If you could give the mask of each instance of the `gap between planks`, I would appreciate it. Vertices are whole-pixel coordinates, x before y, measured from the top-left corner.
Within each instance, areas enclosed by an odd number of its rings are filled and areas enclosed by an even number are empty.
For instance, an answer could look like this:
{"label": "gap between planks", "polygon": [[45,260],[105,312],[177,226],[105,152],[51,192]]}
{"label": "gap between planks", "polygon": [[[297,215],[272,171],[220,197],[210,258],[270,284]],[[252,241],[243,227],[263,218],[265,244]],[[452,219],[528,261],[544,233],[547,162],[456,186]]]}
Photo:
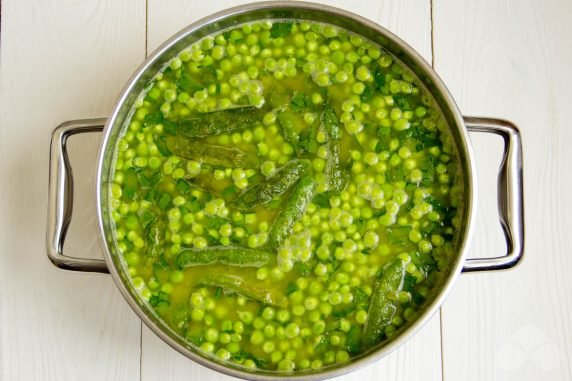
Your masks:
{"label": "gap between planks", "polygon": [[[431,33],[430,37],[431,41],[431,65],[434,71],[435,67],[435,48],[434,40],[435,36],[434,31],[434,17],[433,4],[434,0],[429,0],[430,21]],[[443,326],[443,316],[442,309],[440,306],[439,311],[439,325],[440,327],[439,331],[440,335],[441,367],[441,377],[442,381],[445,381],[444,353]]]}
{"label": "gap between planks", "polygon": [[435,60],[434,41],[434,27],[433,6],[433,1],[435,0],[429,0],[430,14],[431,37],[431,65],[434,70],[435,66]]}
{"label": "gap between planks", "polygon": [[[148,56],[148,32],[149,10],[149,0],[145,0],[145,60]],[[142,367],[143,363],[143,323],[144,322],[140,321],[140,348],[139,371],[139,380],[142,381],[143,377],[142,371],[143,371]]]}
{"label": "gap between planks", "polygon": [[149,19],[148,14],[149,4],[149,0],[145,0],[145,58],[149,57],[148,56],[148,21]]}

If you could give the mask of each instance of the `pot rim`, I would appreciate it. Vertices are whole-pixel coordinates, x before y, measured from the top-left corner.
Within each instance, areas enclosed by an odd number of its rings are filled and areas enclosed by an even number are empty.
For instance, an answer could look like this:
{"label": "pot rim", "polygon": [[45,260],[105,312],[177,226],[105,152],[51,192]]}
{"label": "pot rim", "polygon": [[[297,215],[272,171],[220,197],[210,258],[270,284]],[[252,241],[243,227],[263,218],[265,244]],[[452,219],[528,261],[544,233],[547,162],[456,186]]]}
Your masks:
{"label": "pot rim", "polygon": [[[98,156],[96,172],[96,215],[100,242],[108,269],[121,293],[132,309],[147,326],[164,341],[179,352],[197,363],[224,374],[245,379],[260,380],[279,380],[290,379],[319,380],[343,375],[368,365],[388,355],[410,339],[419,329],[429,321],[444,301],[461,272],[472,236],[476,217],[476,170],[472,148],[462,115],[449,91],[431,66],[410,46],[390,31],[370,20],[342,9],[321,4],[299,1],[266,1],[237,6],[220,11],[196,21],[172,36],[147,57],[130,78],[122,90],[106,123]],[[111,133],[114,128],[122,128],[122,125],[116,125],[121,108],[144,73],[178,42],[205,26],[225,18],[255,11],[277,9],[327,13],[333,17],[340,17],[363,26],[387,38],[390,43],[397,45],[416,66],[418,70],[413,72],[419,77],[419,69],[432,83],[432,96],[437,91],[442,100],[441,103],[445,103],[456,126],[450,126],[451,129],[457,128],[458,136],[456,142],[460,157],[463,174],[465,178],[464,200],[465,204],[464,233],[457,244],[458,256],[456,262],[438,293],[417,319],[388,343],[364,354],[342,365],[334,367],[327,367],[315,372],[285,373],[262,371],[249,372],[230,365],[225,365],[198,353],[183,345],[166,331],[158,318],[147,313],[118,270],[105,235],[102,196],[102,175],[105,167],[104,156],[108,148]]]}

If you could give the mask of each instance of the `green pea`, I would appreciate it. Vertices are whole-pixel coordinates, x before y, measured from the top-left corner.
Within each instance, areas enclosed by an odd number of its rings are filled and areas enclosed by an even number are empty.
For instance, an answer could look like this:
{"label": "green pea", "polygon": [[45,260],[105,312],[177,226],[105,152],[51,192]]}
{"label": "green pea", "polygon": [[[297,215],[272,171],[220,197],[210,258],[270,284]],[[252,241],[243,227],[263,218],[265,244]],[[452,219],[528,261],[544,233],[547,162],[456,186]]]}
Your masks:
{"label": "green pea", "polygon": [[227,360],[231,357],[231,353],[226,349],[224,348],[220,348],[216,353],[217,358],[221,360]]}
{"label": "green pea", "polygon": [[265,307],[262,313],[263,318],[267,320],[272,320],[275,316],[275,310],[271,307]]}
{"label": "green pea", "polygon": [[298,325],[294,323],[291,323],[287,325],[285,331],[286,337],[290,338],[291,339],[295,337],[299,334],[300,330]]}
{"label": "green pea", "polygon": [[254,345],[259,345],[263,343],[265,338],[264,339],[264,334],[260,331],[257,330],[253,332],[250,338],[250,342]]}
{"label": "green pea", "polygon": [[215,348],[215,346],[210,342],[205,342],[200,346],[201,350],[202,350],[207,353],[213,353]]}
{"label": "green pea", "polygon": [[254,319],[252,312],[248,311],[240,311],[239,310],[238,315],[242,322],[243,322],[248,325],[252,323],[253,317]]}
{"label": "green pea", "polygon": [[218,340],[218,331],[214,328],[208,328],[206,331],[204,336],[206,341],[210,342],[211,343],[216,343]]}

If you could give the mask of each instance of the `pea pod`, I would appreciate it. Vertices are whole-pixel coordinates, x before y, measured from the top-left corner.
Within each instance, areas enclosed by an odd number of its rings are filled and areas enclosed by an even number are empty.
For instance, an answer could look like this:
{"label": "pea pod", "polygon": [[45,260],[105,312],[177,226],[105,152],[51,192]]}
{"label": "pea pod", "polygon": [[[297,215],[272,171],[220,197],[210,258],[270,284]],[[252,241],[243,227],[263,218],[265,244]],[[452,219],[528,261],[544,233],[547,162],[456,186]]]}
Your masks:
{"label": "pea pod", "polygon": [[193,266],[210,265],[219,263],[227,265],[245,267],[261,267],[269,262],[271,255],[269,252],[247,248],[232,246],[215,246],[204,249],[183,249],[177,257],[176,262],[177,266],[183,268]]}
{"label": "pea pod", "polygon": [[182,135],[177,135],[167,137],[167,147],[175,155],[185,159],[196,160],[209,165],[229,167],[240,167],[247,168],[255,165],[255,161],[250,159],[245,152],[237,148],[232,148],[204,143]]}
{"label": "pea pod", "polygon": [[401,290],[403,286],[403,281],[407,262],[398,257],[395,261],[389,264],[378,281],[369,305],[368,317],[365,323],[363,337],[363,343],[367,346],[373,346],[379,342],[386,327],[390,325],[397,309],[397,302],[392,295]]}
{"label": "pea pod", "polygon": [[339,142],[328,141],[327,143],[328,153],[328,158],[326,163],[325,172],[326,177],[329,181],[329,189],[334,192],[338,193],[344,190],[349,180],[350,176],[348,171],[341,162],[340,157],[340,149]]}
{"label": "pea pod", "polygon": [[261,122],[265,112],[255,107],[243,107],[239,108],[229,109],[209,113],[199,114],[179,121],[177,125],[177,133],[190,137],[203,137],[215,135],[241,129],[249,128],[256,124]]}
{"label": "pea pod", "polygon": [[257,184],[243,192],[234,202],[235,206],[242,210],[247,210],[269,202],[275,197],[280,195],[287,191],[299,178],[310,170],[310,162],[304,159],[290,161],[276,171],[274,175],[266,181]]}
{"label": "pea pod", "polygon": [[163,220],[156,218],[150,224],[148,228],[147,233],[146,240],[148,249],[147,252],[149,256],[154,257],[158,257],[161,253],[163,249],[164,242],[164,238],[165,224]]}
{"label": "pea pod", "polygon": [[267,288],[259,282],[246,280],[239,275],[229,274],[206,274],[198,279],[196,283],[200,284],[219,287],[228,291],[232,291],[258,301],[262,303],[278,307],[285,308],[288,306],[288,298],[277,289]]}
{"label": "pea pod", "polygon": [[332,107],[328,104],[324,109],[321,116],[321,121],[323,130],[326,136],[326,141],[328,152],[328,158],[326,163],[325,174],[329,182],[330,190],[340,193],[345,188],[349,179],[349,174],[342,164],[340,157],[340,142],[341,136],[338,118]]}
{"label": "pea pod", "polygon": [[341,137],[338,118],[334,110],[329,103],[324,108],[321,117],[321,121],[328,141],[340,141]]}
{"label": "pea pod", "polygon": [[294,187],[290,196],[287,200],[285,205],[276,218],[269,232],[268,246],[273,249],[281,245],[287,236],[291,234],[293,225],[300,219],[305,212],[308,205],[312,199],[313,195],[314,183],[312,178],[304,175]]}
{"label": "pea pod", "polygon": [[277,113],[277,118],[279,123],[282,128],[285,140],[293,146],[297,147],[299,137],[297,131],[296,133],[294,117],[292,111],[288,109],[286,109]]}

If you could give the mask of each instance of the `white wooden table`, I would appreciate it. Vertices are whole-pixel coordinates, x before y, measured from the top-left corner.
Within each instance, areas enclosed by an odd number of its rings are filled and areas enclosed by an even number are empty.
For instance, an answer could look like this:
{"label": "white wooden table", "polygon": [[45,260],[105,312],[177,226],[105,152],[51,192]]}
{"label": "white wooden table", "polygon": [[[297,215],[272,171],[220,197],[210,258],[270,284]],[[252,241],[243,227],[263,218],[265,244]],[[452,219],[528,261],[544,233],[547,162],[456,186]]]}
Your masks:
{"label": "white wooden table", "polygon": [[[342,379],[351,380],[572,380],[572,196],[571,146],[572,138],[572,1],[486,0],[326,0],[328,4],[339,6],[381,23],[413,46],[432,64],[448,86],[464,114],[503,117],[519,125],[524,141],[526,218],[526,256],[520,268],[500,273],[462,275],[438,314],[409,342],[376,364]],[[145,56],[176,31],[211,12],[244,2],[228,0],[48,0],[4,0],[1,5],[0,96],[0,380],[217,380],[227,378],[191,362],[167,346],[149,331],[127,306],[109,276],[80,274],[57,270],[47,261],[45,245],[49,140],[52,129],[65,120],[108,115],[120,89]],[[76,204],[65,250],[84,257],[100,256],[93,218],[93,175],[98,135],[71,138],[70,149],[76,180]],[[501,156],[501,142],[491,137],[472,136],[479,170],[479,220],[470,255],[477,257],[497,255],[505,249],[496,211],[496,174]]]}

